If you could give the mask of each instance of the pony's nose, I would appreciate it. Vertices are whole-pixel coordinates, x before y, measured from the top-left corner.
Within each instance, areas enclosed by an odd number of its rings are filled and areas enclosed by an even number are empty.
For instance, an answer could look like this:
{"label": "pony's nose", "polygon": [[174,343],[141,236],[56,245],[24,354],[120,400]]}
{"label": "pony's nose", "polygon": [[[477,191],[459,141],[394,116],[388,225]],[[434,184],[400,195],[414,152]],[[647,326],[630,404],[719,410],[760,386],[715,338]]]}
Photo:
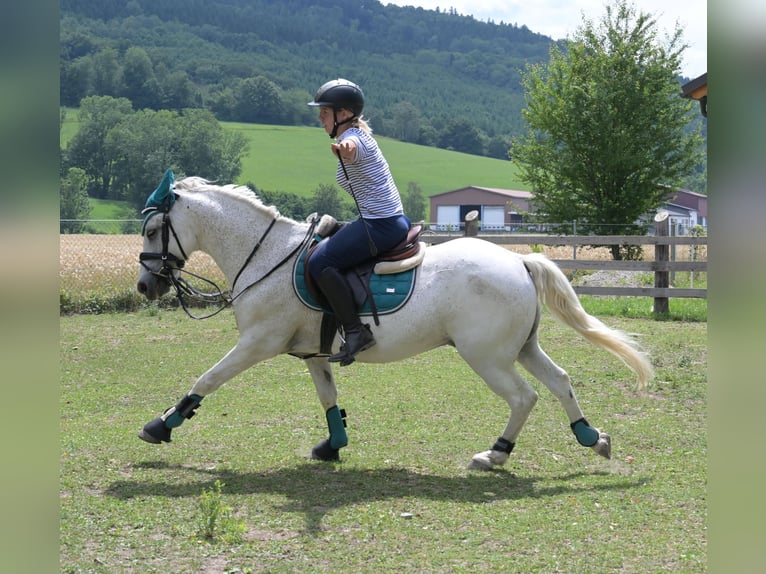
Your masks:
{"label": "pony's nose", "polygon": [[140,280],[137,284],[137,291],[142,294],[146,294],[148,290],[148,287],[145,282],[141,281]]}

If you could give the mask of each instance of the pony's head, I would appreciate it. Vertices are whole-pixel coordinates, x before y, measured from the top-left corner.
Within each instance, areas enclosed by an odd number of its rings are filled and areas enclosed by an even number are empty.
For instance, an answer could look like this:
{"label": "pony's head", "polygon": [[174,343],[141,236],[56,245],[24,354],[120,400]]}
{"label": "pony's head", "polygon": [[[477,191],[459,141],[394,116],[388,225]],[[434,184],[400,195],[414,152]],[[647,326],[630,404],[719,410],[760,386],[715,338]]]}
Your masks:
{"label": "pony's head", "polygon": [[[141,272],[137,286],[138,291],[150,299],[155,299],[168,292],[178,270],[184,266],[187,256],[172,225],[169,213],[177,198],[174,188],[175,182],[173,171],[168,169],[159,185],[148,198],[142,212],[145,216],[142,227],[142,235],[144,239],[144,249],[140,256]],[[151,218],[161,213],[161,220],[155,223]],[[171,249],[180,253],[180,255],[173,253]]]}

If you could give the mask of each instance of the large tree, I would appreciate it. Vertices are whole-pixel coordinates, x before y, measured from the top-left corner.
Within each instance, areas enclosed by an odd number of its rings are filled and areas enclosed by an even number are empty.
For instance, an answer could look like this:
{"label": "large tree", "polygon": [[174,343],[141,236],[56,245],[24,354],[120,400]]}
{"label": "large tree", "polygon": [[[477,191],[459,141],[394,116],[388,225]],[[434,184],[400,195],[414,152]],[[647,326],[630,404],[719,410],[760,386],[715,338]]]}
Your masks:
{"label": "large tree", "polygon": [[60,187],[60,219],[69,221],[61,221],[60,233],[80,233],[84,225],[81,221],[89,218],[91,212],[86,185],[87,177],[84,171],[78,168],[70,168],[67,172],[66,177],[61,180]]}
{"label": "large tree", "polygon": [[117,126],[127,117],[131,116],[134,112],[130,101],[125,98],[115,98],[108,96],[91,96],[81,100],[79,112],[80,129],[69,143],[65,153],[67,167],[80,167],[88,177],[88,191],[90,196],[101,199],[109,198],[110,187],[113,176],[115,156],[110,153],[107,144],[107,139],[111,130]]}
{"label": "large tree", "polygon": [[[659,37],[656,20],[650,15],[638,11],[625,0],[616,0],[607,10],[599,25],[587,20],[566,43],[565,49],[551,48],[549,63],[529,66],[523,77],[527,103],[523,113],[528,131],[511,144],[511,158],[520,169],[520,176],[534,191],[536,209],[545,221],[556,223],[576,221],[578,232],[606,235],[644,232],[641,216],[654,212],[668,197],[668,192],[693,170],[701,157],[700,133],[688,130],[693,103],[680,97],[679,73],[682,55],[685,48],[680,27],[663,39]],[[631,255],[616,245],[611,248],[615,259]]]}
{"label": "large tree", "polygon": [[83,99],[80,113],[81,127],[63,154],[66,167],[77,167],[82,169],[86,177],[89,196],[129,201],[136,209],[142,208],[146,197],[167,168],[172,168],[179,175],[193,175],[228,183],[236,180],[241,171],[241,161],[247,150],[247,140],[241,133],[224,130],[209,110],[186,109],[181,113],[169,110],[155,111],[148,109],[133,112],[129,99],[95,96]]}
{"label": "large tree", "polygon": [[402,200],[404,211],[411,221],[416,222],[425,220],[426,214],[426,201],[424,197],[423,192],[419,185],[413,181],[409,181],[406,192],[402,195]]}

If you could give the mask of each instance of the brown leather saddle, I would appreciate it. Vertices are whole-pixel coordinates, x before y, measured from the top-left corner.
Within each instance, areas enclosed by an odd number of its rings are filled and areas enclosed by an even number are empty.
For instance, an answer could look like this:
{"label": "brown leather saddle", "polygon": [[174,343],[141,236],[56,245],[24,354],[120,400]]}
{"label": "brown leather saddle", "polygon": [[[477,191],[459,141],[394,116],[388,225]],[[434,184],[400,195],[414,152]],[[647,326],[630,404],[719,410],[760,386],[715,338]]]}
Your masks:
{"label": "brown leather saddle", "polygon": [[[357,301],[363,301],[372,295],[366,285],[365,276],[368,280],[374,268],[381,262],[390,262],[403,261],[417,256],[422,248],[420,239],[424,226],[423,221],[412,224],[405,238],[395,247],[374,257],[345,273]],[[307,290],[312,297],[324,305],[326,301],[311,274],[306,272],[304,278]],[[304,262],[305,268],[308,269],[308,262],[319,242],[310,246]],[[325,237],[329,237],[341,227],[337,226]],[[365,292],[360,294],[360,282],[362,288]],[[375,319],[377,324],[377,316]]]}

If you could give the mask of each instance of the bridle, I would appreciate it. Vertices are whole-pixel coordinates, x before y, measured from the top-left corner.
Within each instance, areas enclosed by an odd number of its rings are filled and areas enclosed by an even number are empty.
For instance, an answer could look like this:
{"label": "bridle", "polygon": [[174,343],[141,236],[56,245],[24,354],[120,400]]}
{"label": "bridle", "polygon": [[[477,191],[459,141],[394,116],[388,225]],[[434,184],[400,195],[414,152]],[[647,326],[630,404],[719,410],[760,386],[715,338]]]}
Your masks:
{"label": "bridle", "polygon": [[[232,296],[236,283],[244,270],[251,261],[274,226],[278,216],[274,217],[246,259],[232,282],[231,289],[224,291],[213,281],[183,269],[188,257],[182,246],[171,220],[169,212],[171,206],[166,204],[155,208],[162,215],[161,230],[161,252],[140,252],[139,263],[146,271],[170,284],[175,290],[179,303],[189,317],[195,319],[207,319],[221,312],[249,289],[267,278],[303,249],[313,236],[317,223],[317,217],[311,219],[309,228],[301,243],[265,274]],[[189,309],[187,298],[201,303],[221,305],[218,309],[211,313],[203,316],[196,316]],[[182,272],[211,286],[215,291],[205,293],[195,288],[181,275]],[[180,258],[169,251],[169,244],[171,233],[181,253]],[[144,261],[157,261],[161,261],[161,268],[155,272]]]}
{"label": "bridle", "polygon": [[[169,214],[169,209],[162,209],[162,219],[161,232],[162,250],[160,253],[154,252],[142,252],[139,256],[139,262],[146,270],[155,275],[167,279],[171,277],[174,270],[183,268],[188,257],[185,252],[172,225]],[[169,252],[169,236],[171,232],[183,257],[180,258]],[[162,266],[160,271],[156,272],[151,270],[143,261],[162,260]]]}

